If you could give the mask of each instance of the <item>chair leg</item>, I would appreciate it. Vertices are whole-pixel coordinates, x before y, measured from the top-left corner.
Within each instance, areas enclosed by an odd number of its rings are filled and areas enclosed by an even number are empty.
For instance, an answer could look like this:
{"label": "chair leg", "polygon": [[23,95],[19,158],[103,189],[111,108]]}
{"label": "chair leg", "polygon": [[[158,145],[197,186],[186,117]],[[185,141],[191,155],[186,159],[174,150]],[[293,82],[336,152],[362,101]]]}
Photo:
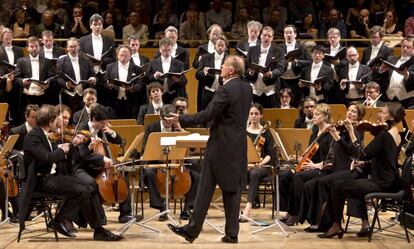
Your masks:
{"label": "chair leg", "polygon": [[408,243],[410,243],[410,240],[407,228],[407,225],[406,214],[404,210],[401,212],[404,224],[404,229],[406,237]]}
{"label": "chair leg", "polygon": [[23,232],[25,228],[25,225],[20,224],[19,229],[17,240],[18,244],[19,243]]}
{"label": "chair leg", "polygon": [[264,184],[264,190],[263,199],[264,197],[263,202],[263,208],[265,208],[266,203],[266,199],[267,195],[266,197],[267,193],[267,184]]}
{"label": "chair leg", "polygon": [[48,216],[49,219],[53,230],[56,242],[60,241],[59,240],[56,228],[53,223],[52,220],[53,222],[53,218],[51,210],[51,205],[47,205],[47,208],[48,214],[44,216]]}
{"label": "chair leg", "polygon": [[348,227],[350,220],[351,216],[348,216],[344,231],[346,234],[347,232]]}
{"label": "chair leg", "polygon": [[371,242],[372,237],[374,228],[375,228],[375,223],[378,219],[378,217],[379,207],[375,205],[374,206],[374,216],[372,222],[370,231],[368,239],[368,242]]}

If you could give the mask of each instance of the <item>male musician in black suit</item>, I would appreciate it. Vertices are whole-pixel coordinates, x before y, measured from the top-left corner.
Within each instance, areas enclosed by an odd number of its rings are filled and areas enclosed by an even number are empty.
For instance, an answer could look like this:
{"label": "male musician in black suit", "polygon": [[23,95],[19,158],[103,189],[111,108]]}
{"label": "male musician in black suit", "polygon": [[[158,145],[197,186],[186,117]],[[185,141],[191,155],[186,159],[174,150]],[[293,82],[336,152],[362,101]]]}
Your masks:
{"label": "male musician in black suit", "polygon": [[97,102],[97,93],[95,89],[93,88],[88,88],[83,91],[83,98],[84,107],[80,110],[74,113],[73,116],[73,127],[75,127],[84,124],[84,123],[88,123],[91,109],[91,106]]}
{"label": "male musician in black suit", "polygon": [[150,62],[150,66],[148,74],[149,82],[156,81],[160,82],[163,86],[163,102],[167,104],[172,103],[173,99],[180,96],[185,97],[187,96],[185,88],[187,80],[184,74],[178,75],[164,76],[165,73],[180,73],[184,71],[184,64],[179,60],[172,57],[171,53],[174,42],[168,38],[164,38],[159,41],[159,48],[161,56],[157,58]]}
{"label": "male musician in black suit", "polygon": [[43,46],[40,49],[40,50],[39,54],[43,56],[48,59],[53,59],[57,60],[62,55],[66,54],[64,49],[58,46],[54,46],[54,35],[52,31],[46,30],[41,33],[41,37]]}
{"label": "male musician in black suit", "polygon": [[[107,140],[107,142],[119,145],[123,143],[122,137],[108,126],[108,113],[107,108],[99,104],[95,104],[91,106],[91,110],[89,116],[89,122],[78,125],[80,130],[88,130],[91,134],[91,139],[90,143],[84,143],[80,153],[80,159],[76,160],[78,162],[87,161],[93,157],[92,164],[81,164],[74,170],[74,176],[79,179],[91,189],[94,195],[95,202],[99,201],[98,195],[98,191],[95,179],[97,173],[96,168],[100,168],[104,165],[112,164],[112,159],[108,157],[110,156],[109,146],[105,150],[106,156],[92,154],[91,148],[94,148],[93,144],[97,143],[103,140]],[[118,218],[120,223],[124,223],[132,219],[132,215],[130,194],[128,189],[128,196],[127,200],[120,204],[120,214]],[[104,217],[104,212],[101,205],[98,211],[103,219]]]}
{"label": "male musician in black suit", "polygon": [[186,114],[182,115],[171,113],[172,117],[167,119],[178,122],[185,127],[211,121],[210,132],[210,137],[207,143],[204,164],[202,168],[201,181],[198,188],[193,212],[188,225],[181,227],[168,224],[169,228],[175,233],[183,237],[191,243],[196,239],[201,231],[205,218],[217,184],[218,184],[222,191],[226,221],[225,226],[225,236],[220,240],[225,243],[237,243],[239,230],[240,194],[241,190],[246,185],[247,177],[247,153],[246,124],[250,107],[252,100],[252,90],[250,86],[240,79],[244,72],[244,64],[243,59],[237,56],[228,56],[225,61],[222,67],[223,86],[215,93],[213,99],[205,110],[193,115]]}
{"label": "male musician in black suit", "polygon": [[139,113],[137,119],[137,124],[142,125],[144,124],[145,115],[148,114],[160,114],[161,109],[164,105],[162,98],[163,95],[162,86],[159,82],[155,81],[154,81],[147,86],[147,93],[149,101],[149,103],[144,105],[141,105],[139,109]]}
{"label": "male musician in black suit", "polygon": [[220,69],[222,64],[224,63],[224,60],[227,55],[226,50],[227,50],[228,42],[224,36],[221,36],[215,40],[215,52],[211,54],[206,54],[201,56],[200,65],[200,69],[196,73],[196,79],[199,80],[199,85],[204,86],[203,95],[197,97],[202,99],[202,109],[204,110],[212,99],[215,93],[218,89],[222,83],[222,79],[220,77],[220,72],[209,72],[209,69]]}
{"label": "male musician in black suit", "polygon": [[[12,45],[13,39],[13,31],[8,28],[4,28],[0,35],[2,43],[0,46],[0,60],[8,63],[12,65],[16,65],[18,58],[24,57],[23,50],[21,47],[15,46]],[[15,125],[20,124],[22,120],[21,113],[22,110],[19,107],[20,89],[17,87],[13,87],[14,73],[9,78],[7,84],[9,88],[12,87],[9,92],[6,89],[5,97],[9,105],[10,110],[11,122]],[[6,68],[1,67],[4,69],[0,69],[2,75],[10,72],[16,69],[10,69],[6,71]],[[6,81],[6,79],[2,80]]]}
{"label": "male musician in black suit", "polygon": [[[181,132],[185,131],[178,123],[174,123],[165,119],[165,118],[170,116],[170,113],[176,113],[176,107],[170,104],[165,104],[162,108],[160,112],[160,121],[152,123],[146,127],[142,146],[142,150],[141,154],[143,155],[145,151],[149,135],[154,132]],[[150,207],[157,209],[161,212],[165,211],[166,207],[164,202],[164,198],[161,197],[160,192],[157,187],[156,179],[157,169],[145,169],[144,176],[145,182],[148,187],[150,195]],[[190,175],[192,181],[190,189],[185,195],[185,203],[183,211],[180,215],[180,218],[185,220],[191,216],[189,211],[193,208],[195,196],[197,189],[199,174],[190,170]],[[168,218],[166,214],[159,216],[159,221],[164,221]]]}
{"label": "male musician in black suit", "polygon": [[[304,67],[309,66],[312,62],[311,56],[305,46],[301,44],[296,41],[297,33],[296,29],[294,25],[286,25],[284,28],[284,36],[285,42],[279,45],[280,52],[285,56],[284,72],[281,76],[281,88],[289,88],[293,91],[294,95],[291,104],[296,107],[299,106],[301,100],[300,91],[298,85],[298,79],[297,75],[299,75]],[[286,58],[286,54],[296,49],[299,49],[300,53],[299,57],[292,57]]]}
{"label": "male musician in black suit", "polygon": [[79,39],[72,37],[67,40],[67,48],[68,54],[63,56],[58,59],[57,66],[57,71],[62,76],[58,78],[58,83],[62,92],[62,100],[64,104],[68,105],[70,109],[74,112],[79,111],[82,107],[82,103],[83,89],[92,86],[96,83],[96,75],[93,69],[92,65],[89,60],[79,55]]}
{"label": "male musician in black suit", "polygon": [[[49,88],[50,84],[54,84],[54,80],[45,81],[56,74],[53,70],[51,61],[39,55],[39,41],[37,37],[29,37],[27,41],[27,49],[29,53],[29,56],[18,59],[17,64],[15,78],[15,86],[19,86],[22,94],[21,96],[20,107],[21,113],[22,115],[27,104],[36,104],[40,106],[48,101],[47,97],[48,97],[46,90]],[[43,81],[46,84],[36,83],[30,79]]]}
{"label": "male musician in black suit", "polygon": [[[187,48],[182,47],[177,44],[178,34],[178,30],[174,26],[170,26],[165,29],[165,37],[170,38],[173,42],[174,44],[172,48],[171,56],[176,59],[180,60],[184,65],[184,70],[190,69],[189,68],[189,52]],[[157,58],[161,56],[160,51],[157,51],[155,58]]]}
{"label": "male musician in black suit", "polygon": [[[138,113],[138,104],[136,95],[144,86],[143,78],[145,73],[140,67],[131,62],[131,48],[127,45],[120,45],[117,50],[118,61],[107,65],[106,72],[104,77],[106,81],[105,85],[106,93],[106,97],[110,99],[109,104],[111,115],[110,113],[111,118],[120,118],[127,119],[136,117]],[[119,85],[114,81],[116,79],[123,82],[126,82],[121,85]]]}
{"label": "male musician in black suit", "polygon": [[247,24],[247,29],[248,37],[243,39],[238,42],[236,46],[237,54],[246,58],[249,47],[257,46],[261,44],[260,39],[258,38],[260,34],[260,32],[263,26],[260,22],[251,20]]}
{"label": "male musician in black suit", "polygon": [[284,57],[283,56],[279,49],[271,44],[273,39],[274,32],[272,28],[266,25],[262,30],[261,37],[261,45],[252,47],[249,48],[247,56],[247,62],[257,64],[263,67],[267,66],[272,62],[277,61],[276,65],[269,69],[269,72],[261,73],[251,70],[248,65],[246,76],[253,88],[253,99],[254,103],[260,103],[265,108],[273,108],[277,106],[277,99],[276,94],[280,89],[280,77],[283,72]]}
{"label": "male musician in black suit", "polygon": [[[100,223],[93,205],[88,188],[76,178],[66,175],[60,175],[57,164],[62,161],[74,150],[74,146],[79,145],[83,140],[76,135],[71,144],[67,143],[60,144],[57,148],[53,148],[48,138],[48,133],[56,127],[57,119],[57,114],[55,108],[49,105],[45,105],[41,107],[36,116],[36,120],[37,126],[30,131],[27,135],[24,142],[24,155],[25,167],[33,167],[37,176],[36,189],[42,192],[62,196],[68,200],[74,200],[78,203],[78,207],[89,224],[94,230],[94,240],[116,241],[122,239],[123,237],[112,233],[108,230],[104,229]],[[68,236],[68,232],[61,222],[63,218],[61,214],[65,213],[70,206],[63,204],[58,213],[52,221],[59,232]],[[28,203],[21,203],[21,210],[27,211],[28,207]],[[20,222],[24,222],[25,215],[20,215]]]}
{"label": "male musician in black suit", "polygon": [[339,77],[341,94],[339,94],[344,103],[347,105],[352,102],[362,102],[364,96],[363,92],[365,83],[369,82],[371,79],[372,70],[368,66],[360,64],[358,60],[359,58],[359,53],[355,47],[349,47],[347,51],[347,55],[348,65],[342,68],[339,73]]}
{"label": "male musician in black suit", "polygon": [[330,28],[327,33],[329,44],[329,48],[326,49],[325,53],[333,56],[338,54],[338,60],[332,60],[327,56],[324,57],[324,64],[328,65],[334,70],[334,74],[331,82],[336,82],[331,86],[333,86],[328,93],[329,99],[325,102],[330,103],[334,103],[332,104],[338,103],[343,104],[338,101],[338,92],[340,92],[339,88],[339,84],[335,84],[338,80],[338,76],[341,68],[347,65],[346,54],[342,52],[338,53],[340,50],[344,48],[340,43],[341,37],[341,32],[336,28]]}
{"label": "male musician in black suit", "polygon": [[[383,77],[388,80],[380,82],[382,83],[381,88],[384,92],[388,100],[398,100],[406,109],[414,104],[414,84],[411,83],[414,81],[414,64],[412,64],[407,67],[400,70],[394,70],[390,69],[384,64],[382,64],[379,72],[384,73]],[[410,38],[405,38],[401,43],[401,56],[399,57],[391,56],[387,58],[387,61],[397,66],[398,67],[403,63],[411,59],[413,55],[414,47],[414,39]]]}
{"label": "male musician in black suit", "polygon": [[294,124],[294,128],[305,128],[311,130],[312,130],[313,124],[313,112],[315,107],[317,103],[315,99],[311,97],[306,97],[302,102],[301,107],[301,111],[299,115],[298,119],[296,119]]}
{"label": "male musician in black suit", "polygon": [[324,48],[320,45],[315,45],[312,49],[312,57],[313,63],[302,70],[300,79],[306,80],[312,82],[321,77],[326,77],[320,83],[316,83],[312,86],[308,86],[299,81],[299,87],[303,89],[304,98],[309,96],[316,99],[318,103],[322,102],[323,104],[327,102],[328,93],[332,87],[334,71],[331,67],[323,63],[324,53]]}
{"label": "male musician in black suit", "polygon": [[17,134],[19,134],[19,137],[16,143],[13,148],[15,150],[21,151],[23,148],[23,142],[25,137],[28,132],[36,126],[36,124],[35,120],[36,114],[39,109],[38,105],[33,105],[29,104],[31,105],[27,105],[24,113],[26,122],[18,126],[11,128],[9,132],[10,135]]}
{"label": "male musician in black suit", "polygon": [[[144,67],[142,66],[150,62],[149,58],[139,53],[140,44],[139,37],[135,35],[132,35],[128,37],[129,45],[130,48],[132,53],[131,57],[131,61],[136,65],[140,67]],[[138,106],[140,106],[146,104],[147,102],[146,88],[145,85],[143,86],[139,92],[136,93],[137,105]],[[146,80],[147,74],[143,79],[144,83]]]}
{"label": "male musician in black suit", "polygon": [[[102,17],[98,14],[93,14],[90,19],[89,22],[92,33],[88,35],[80,37],[80,51],[91,55],[97,59],[102,61],[100,69],[104,70],[106,67],[106,65],[115,61],[115,46],[114,41],[110,38],[101,34],[103,27],[103,21]],[[110,49],[111,50],[102,57],[102,55]],[[96,73],[99,71],[95,69]]]}

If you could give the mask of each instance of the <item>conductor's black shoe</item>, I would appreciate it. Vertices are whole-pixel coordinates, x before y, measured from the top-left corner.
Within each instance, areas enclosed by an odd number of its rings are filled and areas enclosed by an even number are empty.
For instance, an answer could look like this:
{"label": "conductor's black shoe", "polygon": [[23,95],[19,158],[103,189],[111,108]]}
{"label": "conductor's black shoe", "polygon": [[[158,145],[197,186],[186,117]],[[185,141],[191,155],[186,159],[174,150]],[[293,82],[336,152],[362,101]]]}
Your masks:
{"label": "conductor's black shoe", "polygon": [[221,241],[224,243],[238,243],[238,238],[236,237],[231,237],[227,235],[225,235],[225,236],[221,238]]}
{"label": "conductor's black shoe", "polygon": [[118,241],[124,238],[122,235],[118,235],[113,233],[110,231],[106,229],[104,229],[100,231],[95,230],[93,237],[94,237],[94,240],[103,241]]}
{"label": "conductor's black shoe", "polygon": [[186,238],[184,239],[192,244],[195,239],[195,238],[189,235],[186,230],[185,227],[179,227],[171,224],[167,224],[167,225],[171,231],[180,236]]}
{"label": "conductor's black shoe", "polygon": [[181,220],[189,220],[191,216],[191,212],[188,210],[183,210],[185,211],[181,212],[180,217]]}
{"label": "conductor's black shoe", "polygon": [[71,237],[72,238],[76,237],[76,235],[72,233],[65,227],[64,223],[59,221],[59,220],[54,219],[52,222],[52,224],[56,230],[58,232],[63,235],[67,237]]}

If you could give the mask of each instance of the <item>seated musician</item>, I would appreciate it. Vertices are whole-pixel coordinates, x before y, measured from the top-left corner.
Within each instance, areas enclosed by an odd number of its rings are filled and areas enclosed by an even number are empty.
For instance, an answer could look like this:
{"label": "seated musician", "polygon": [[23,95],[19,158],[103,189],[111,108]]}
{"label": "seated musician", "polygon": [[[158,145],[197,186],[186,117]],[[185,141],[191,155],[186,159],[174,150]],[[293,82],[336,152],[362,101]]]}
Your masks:
{"label": "seated musician", "polygon": [[302,102],[301,107],[301,111],[299,115],[298,119],[295,120],[294,128],[301,128],[312,129],[313,125],[313,117],[314,109],[317,103],[317,102],[314,98],[310,97],[306,97]]}
{"label": "seated musician", "polygon": [[[167,121],[164,117],[169,117],[170,113],[175,113],[176,109],[173,105],[167,104],[162,107],[160,115],[160,122],[155,122],[146,127],[144,136],[143,140],[142,151],[142,156],[146,147],[147,142],[149,135],[153,132],[177,132],[186,131],[179,126],[175,126],[171,121]],[[159,191],[157,187],[156,178],[157,169],[145,169],[144,178],[147,186],[148,186],[150,194],[150,207],[158,209],[162,212],[166,210],[166,208],[164,200],[161,196]],[[192,209],[195,197],[197,187],[197,183],[199,176],[196,172],[190,170],[190,174],[192,182],[191,187],[189,191],[186,195],[184,209],[180,215],[180,219],[186,220],[190,218],[190,210]],[[159,221],[164,221],[168,219],[167,214],[159,216]]]}
{"label": "seated musician", "polygon": [[[352,160],[352,143],[345,127],[345,122],[349,122],[355,124],[363,118],[365,114],[365,109],[363,105],[358,103],[352,103],[348,108],[345,121],[340,121],[334,125],[330,125],[327,129],[332,137],[333,140],[330,146],[327,158],[323,161],[323,167],[319,176],[307,181],[304,185],[304,190],[302,193],[299,216],[299,222],[303,223],[306,219],[311,226],[305,229],[306,232],[314,232],[323,230],[329,228],[328,224],[330,221],[325,219],[321,221],[329,195],[332,182],[337,179],[346,179],[357,176],[350,171]],[[357,129],[356,134],[357,142],[361,142],[363,138],[363,133]],[[352,204],[348,210],[349,213],[353,213]]]}
{"label": "seated musician", "polygon": [[[248,135],[253,141],[257,141],[255,145],[257,150],[259,149],[260,156],[262,159],[254,168],[248,167],[248,193],[246,206],[243,211],[243,216],[250,217],[250,213],[254,202],[255,206],[257,204],[256,197],[259,184],[262,179],[271,174],[271,167],[259,167],[262,165],[275,165],[277,159],[276,154],[274,148],[274,141],[272,136],[269,130],[264,129],[262,124],[260,122],[263,115],[263,108],[260,104],[256,103],[251,106],[249,113],[249,120],[248,125],[246,130]],[[240,218],[240,222],[247,222],[248,220],[244,218]],[[256,207],[260,206],[260,200]]]}
{"label": "seated musician", "polygon": [[[296,173],[294,174],[290,171],[284,171],[280,173],[280,179],[282,184],[280,188],[282,193],[288,191],[287,214],[283,220],[287,225],[291,226],[297,223],[300,207],[301,199],[304,183],[320,175],[323,167],[323,161],[326,159],[332,139],[331,135],[326,130],[331,122],[331,113],[330,108],[327,104],[323,103],[317,105],[314,110],[314,114],[313,121],[314,125],[309,142],[309,146],[300,160],[296,169]],[[319,144],[319,148],[317,149],[315,154],[307,153],[307,152],[311,151],[315,144]]]}
{"label": "seated musician", "polygon": [[[80,157],[85,160],[89,159],[92,164],[80,165],[74,170],[74,176],[79,179],[93,189],[96,197],[99,193],[95,178],[101,171],[103,165],[112,165],[112,159],[107,156],[99,155],[95,153],[93,154],[92,148],[98,143],[106,139],[109,143],[118,144],[122,144],[122,138],[108,126],[108,113],[106,107],[99,104],[96,104],[91,107],[91,111],[89,115],[90,118],[88,123],[84,123],[78,127],[81,130],[86,130],[90,132],[91,136],[91,141],[84,147],[80,153]],[[120,203],[120,214],[117,220],[121,223],[125,223],[133,218],[130,200],[130,193],[128,193],[128,199],[124,202]],[[99,207],[100,214],[103,219],[103,223],[106,223],[106,218],[102,207]],[[105,151],[108,156],[109,151]]]}
{"label": "seated musician", "polygon": [[365,106],[366,107],[382,107],[386,104],[384,102],[380,100],[381,96],[380,85],[377,83],[373,81],[369,82],[365,85],[365,99],[363,103]]}
{"label": "seated musician", "polygon": [[368,145],[364,147],[358,142],[352,125],[347,125],[347,129],[353,145],[353,152],[359,160],[371,160],[370,164],[365,164],[358,166],[365,170],[370,171],[371,179],[350,179],[333,181],[329,204],[332,208],[332,218],[334,223],[326,233],[317,236],[321,238],[331,238],[335,236],[342,238],[344,231],[341,224],[343,213],[343,209],[346,198],[352,198],[361,203],[360,207],[362,212],[364,223],[359,233],[366,236],[370,233],[369,229],[368,216],[364,198],[366,194],[374,192],[397,192],[400,186],[397,165],[397,160],[400,149],[401,138],[399,134],[397,125],[404,117],[404,109],[400,103],[396,102],[389,102],[383,107],[381,107],[381,121],[386,123],[391,127],[387,130],[380,131]]}
{"label": "seated musician", "polygon": [[137,124],[141,124],[140,125],[144,124],[144,119],[146,114],[160,114],[161,108],[162,108],[164,104],[163,105],[162,95],[163,97],[162,85],[158,82],[154,81],[147,86],[147,95],[149,100],[149,104],[141,105],[139,109],[139,113],[137,119]]}
{"label": "seated musician", "polygon": [[[71,153],[75,146],[81,144],[83,139],[76,135],[70,143],[63,143],[57,146],[57,148],[53,148],[48,137],[48,133],[56,127],[57,119],[57,114],[54,106],[44,105],[39,110],[36,116],[36,120],[37,126],[28,133],[24,142],[24,158],[26,167],[33,167],[37,175],[36,188],[39,191],[64,197],[65,199],[70,200],[76,199],[79,208],[85,218],[89,224],[94,230],[94,240],[103,240],[110,241],[121,240],[123,237],[112,233],[108,230],[104,229],[100,223],[94,208],[88,188],[76,178],[66,175],[60,175],[58,168],[58,162],[66,160],[66,155]],[[67,232],[61,224],[62,215],[68,207],[65,202],[56,215],[53,222],[58,231],[63,234]],[[28,204],[22,202],[21,208]],[[21,214],[21,219],[26,216]]]}
{"label": "seated musician", "polygon": [[92,104],[96,104],[97,102],[97,91],[93,88],[88,88],[84,90],[83,91],[83,99],[84,107],[80,110],[76,112],[74,112],[73,117],[73,125],[74,127],[78,125],[78,123],[86,123],[89,121],[89,117],[90,111]]}

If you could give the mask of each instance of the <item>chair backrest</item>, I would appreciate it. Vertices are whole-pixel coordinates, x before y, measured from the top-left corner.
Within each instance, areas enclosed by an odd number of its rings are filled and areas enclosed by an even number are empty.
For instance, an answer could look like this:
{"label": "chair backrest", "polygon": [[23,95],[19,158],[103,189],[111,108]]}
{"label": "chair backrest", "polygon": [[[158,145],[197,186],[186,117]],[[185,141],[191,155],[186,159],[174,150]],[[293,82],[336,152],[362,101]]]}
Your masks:
{"label": "chair backrest", "polygon": [[411,190],[411,187],[413,183],[412,175],[413,161],[413,156],[409,156],[411,157],[407,157],[402,166],[402,173],[400,179],[402,186],[405,192],[405,197],[404,199],[409,201],[411,204],[413,200],[413,194]]}

